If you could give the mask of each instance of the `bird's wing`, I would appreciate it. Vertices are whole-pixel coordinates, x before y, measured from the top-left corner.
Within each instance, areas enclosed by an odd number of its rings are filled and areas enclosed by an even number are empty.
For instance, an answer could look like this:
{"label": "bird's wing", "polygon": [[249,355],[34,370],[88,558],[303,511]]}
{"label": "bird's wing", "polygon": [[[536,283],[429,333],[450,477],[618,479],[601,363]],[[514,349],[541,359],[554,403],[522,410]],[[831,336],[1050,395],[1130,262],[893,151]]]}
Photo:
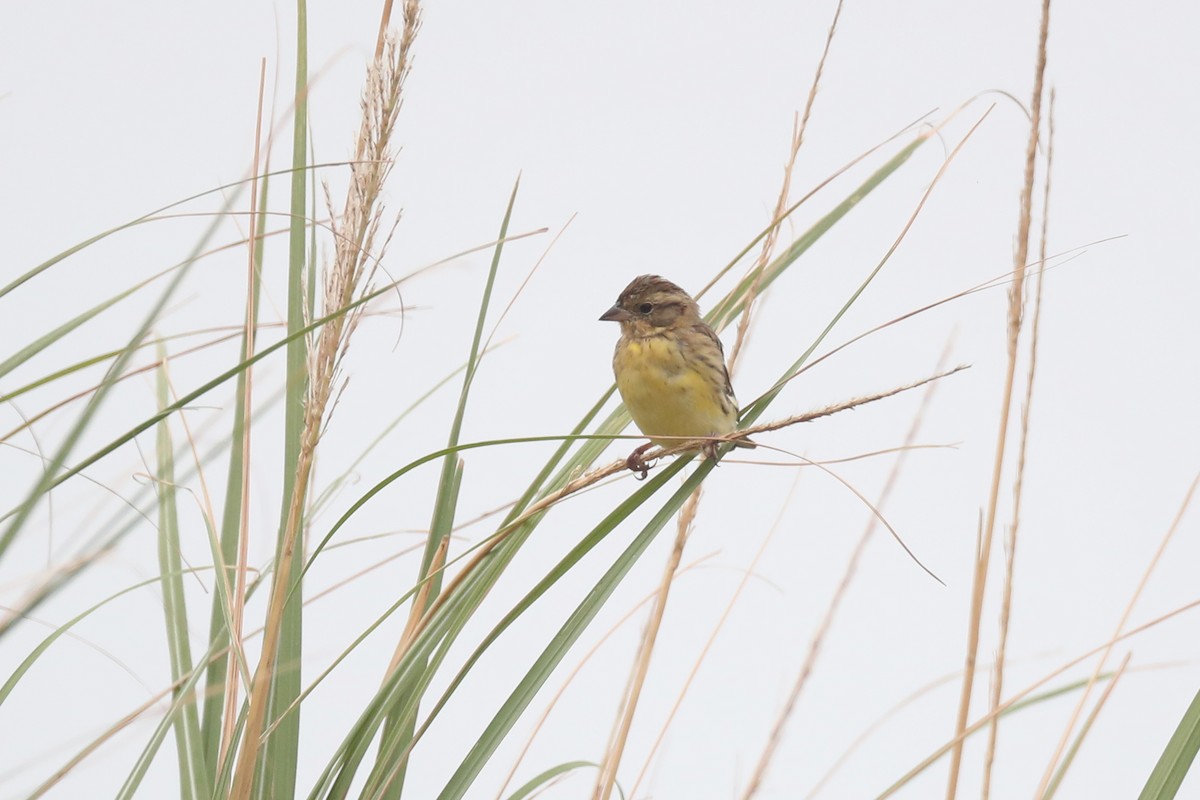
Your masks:
{"label": "bird's wing", "polygon": [[724,356],[723,344],[717,335],[710,326],[702,322],[693,326],[695,331],[704,335],[715,344],[719,355],[720,367],[724,380],[724,389],[728,396],[735,397],[729,376],[727,367]]}

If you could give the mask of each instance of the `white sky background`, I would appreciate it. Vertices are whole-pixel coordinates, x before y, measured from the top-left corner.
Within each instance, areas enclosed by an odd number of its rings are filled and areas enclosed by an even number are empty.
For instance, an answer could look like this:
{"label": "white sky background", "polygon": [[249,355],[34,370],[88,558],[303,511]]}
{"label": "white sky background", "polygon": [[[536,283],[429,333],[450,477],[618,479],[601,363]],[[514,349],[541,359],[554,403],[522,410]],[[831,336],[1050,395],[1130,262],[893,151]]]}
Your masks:
{"label": "white sky background", "polygon": [[[802,108],[833,10],[833,3],[437,3],[427,7],[398,134],[403,148],[387,191],[391,209],[405,212],[384,265],[396,276],[495,237],[514,178],[523,175],[512,230],[550,227],[553,233],[508,246],[498,279],[493,321],[564,222],[578,214],[498,329],[506,343],[480,370],[462,439],[565,433],[611,382],[609,359],[617,328],[595,321],[633,275],[656,271],[696,291],[766,224],[777,194],[795,110]],[[1048,274],[1006,686],[1015,691],[1108,637],[1200,465],[1197,230],[1199,12],[1193,4],[1059,3],[1053,9],[1047,78],[1058,94],[1049,251],[1085,250]],[[282,132],[271,167],[289,163],[294,9],[262,3],[123,3],[12,6],[0,31],[0,226],[5,244],[2,284],[88,237],[182,197],[243,178],[251,158],[259,59],[266,56]],[[885,515],[947,587],[927,578],[884,533],[875,535],[760,796],[790,799],[807,791],[862,730],[911,692],[962,667],[976,521],[986,500],[1003,374],[1005,289],[976,294],[871,337],[803,375],[779,398],[770,416],[796,413],[926,376],[952,336],[952,361],[973,367],[940,385],[918,440],[958,448],[913,452]],[[711,556],[677,583],[620,778],[630,788],[685,674],[785,502],[779,530],[697,679],[637,797],[737,797],[869,512],[845,487],[809,468],[787,501],[796,469],[727,463],[712,475],[685,561]],[[754,399],[802,352],[894,241],[948,151],[994,100],[997,106],[948,171],[891,261],[818,353],[880,323],[1010,270],[1027,121],[1012,101],[986,93],[796,263],[768,294],[734,385],[743,401]],[[844,163],[929,111],[935,119],[990,89],[1029,99],[1038,15],[1036,3],[849,2],[845,8],[793,183],[797,198]],[[59,641],[0,709],[0,797],[17,797],[169,680],[157,590],[147,589],[111,604],[76,630],[126,667],[73,640]],[[489,254],[467,257],[404,285],[409,317],[365,321],[346,367],[350,380],[320,460],[319,487],[336,477],[395,415],[466,357]],[[1123,680],[1080,753],[1059,797],[1128,797],[1136,794],[1197,686],[1195,611],[1131,642],[1135,672]],[[0,356],[188,254],[207,219],[149,224],[86,249],[0,300]],[[433,796],[549,636],[639,528],[625,524],[502,639],[421,746],[409,776],[412,797]],[[375,41],[377,3],[311,3],[312,140],[320,162],[350,154],[364,65]],[[641,625],[625,625],[578,677],[520,771],[518,782],[564,760],[600,758]],[[959,686],[955,680],[925,695],[885,725],[827,787],[824,797],[869,797],[950,737]],[[48,558],[57,562],[120,506],[109,491],[80,483],[61,491],[0,562],[0,603],[13,604]],[[305,703],[302,786],[306,790],[378,682],[404,620],[397,615]],[[306,617],[306,684],[413,581],[412,557],[386,565],[311,607]],[[470,644],[635,485],[627,478],[554,511],[488,601]],[[899,446],[920,399],[915,393],[763,439],[818,460]],[[200,262],[157,329],[168,334],[241,321],[245,255],[240,250]],[[1002,725],[994,797],[1030,796],[1075,696],[1011,717]],[[321,534],[362,491],[399,466],[444,444],[458,383],[404,422],[314,526]],[[154,529],[148,523],[38,616],[57,625],[114,591],[157,574]],[[467,453],[461,520],[517,497],[552,448],[523,445]],[[150,302],[141,294],[4,380],[3,390],[126,341]],[[1197,516],[1190,514],[1131,618],[1136,625],[1196,599]],[[438,469],[429,466],[391,487],[338,538],[426,526]],[[255,431],[253,560],[267,561],[278,515],[280,415],[271,413]],[[153,728],[142,720],[90,758],[51,797],[111,796]],[[530,710],[530,723],[587,647],[656,583],[674,531],[665,531]],[[307,585],[316,592],[418,541],[409,533],[330,553]],[[110,398],[100,419],[113,436],[153,410],[152,381],[138,377]],[[140,489],[138,451],[127,446],[89,474],[125,498]],[[885,159],[882,155],[824,191],[797,214],[788,238],[807,228]],[[3,508],[17,503],[38,469],[30,454],[0,449]],[[181,392],[234,362],[232,345],[172,365]],[[892,461],[879,457],[835,467],[867,497],[877,497]],[[283,238],[269,245],[265,322],[285,307]],[[470,796],[493,797],[529,726],[515,732]],[[6,677],[48,630],[30,623],[5,640],[0,665]],[[170,741],[149,773],[142,796],[169,797],[177,787]],[[41,390],[17,403],[28,415],[97,380],[97,372]],[[181,495],[189,559],[203,565],[208,555],[196,503]],[[982,738],[968,747],[961,796],[978,794]],[[900,796],[936,797],[945,783],[944,762]],[[42,447],[66,432],[76,407],[37,426]],[[278,359],[257,372],[257,398],[264,401],[282,374]],[[208,597],[191,581],[197,641],[207,626]],[[594,776],[585,772],[546,796],[584,797]],[[188,419],[195,428],[231,401],[219,391]],[[989,603],[981,660],[994,653],[997,603]],[[972,718],[985,710],[987,679],[981,673]],[[275,210],[286,210],[286,186],[272,185]],[[21,422],[9,406],[0,410],[4,432]],[[207,474],[215,492],[225,483],[221,464]],[[94,430],[76,456],[109,439]],[[338,199],[345,174],[325,171]],[[1001,524],[1012,518],[1005,482]],[[231,221],[216,241],[239,236]],[[187,209],[214,211],[211,197]]]}

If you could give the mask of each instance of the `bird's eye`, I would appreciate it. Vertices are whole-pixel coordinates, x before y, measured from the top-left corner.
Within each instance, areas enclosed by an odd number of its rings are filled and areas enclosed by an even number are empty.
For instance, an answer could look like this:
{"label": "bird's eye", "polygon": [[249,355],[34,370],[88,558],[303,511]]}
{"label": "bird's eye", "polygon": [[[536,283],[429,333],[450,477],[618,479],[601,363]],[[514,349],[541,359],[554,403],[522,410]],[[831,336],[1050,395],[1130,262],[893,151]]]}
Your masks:
{"label": "bird's eye", "polygon": [[650,303],[644,303],[639,306],[639,312],[645,314],[650,313],[654,306]]}

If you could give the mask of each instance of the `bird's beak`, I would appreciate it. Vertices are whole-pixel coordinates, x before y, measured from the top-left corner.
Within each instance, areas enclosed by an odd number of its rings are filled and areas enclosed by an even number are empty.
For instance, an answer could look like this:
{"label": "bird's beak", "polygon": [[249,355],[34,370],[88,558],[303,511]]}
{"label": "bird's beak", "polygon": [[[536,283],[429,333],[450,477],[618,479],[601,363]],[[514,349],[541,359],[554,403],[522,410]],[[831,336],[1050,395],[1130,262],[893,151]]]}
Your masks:
{"label": "bird's beak", "polygon": [[614,305],[598,318],[601,321],[609,321],[624,322],[629,320],[633,317],[628,311],[618,305]]}

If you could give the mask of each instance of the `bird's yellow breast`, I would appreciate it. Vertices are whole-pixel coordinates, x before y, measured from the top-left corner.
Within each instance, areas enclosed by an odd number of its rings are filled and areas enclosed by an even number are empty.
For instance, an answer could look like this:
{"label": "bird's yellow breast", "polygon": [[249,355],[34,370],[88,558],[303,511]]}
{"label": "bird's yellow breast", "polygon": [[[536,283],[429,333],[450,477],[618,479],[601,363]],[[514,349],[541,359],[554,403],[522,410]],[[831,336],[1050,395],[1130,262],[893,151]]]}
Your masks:
{"label": "bird's yellow breast", "polygon": [[659,445],[669,446],[679,441],[655,439],[655,435],[689,437],[720,435],[733,431],[736,426],[736,408],[725,392],[725,375],[682,349],[672,334],[642,338],[624,338],[618,343],[614,357],[614,370],[619,391],[634,421],[640,430]]}

